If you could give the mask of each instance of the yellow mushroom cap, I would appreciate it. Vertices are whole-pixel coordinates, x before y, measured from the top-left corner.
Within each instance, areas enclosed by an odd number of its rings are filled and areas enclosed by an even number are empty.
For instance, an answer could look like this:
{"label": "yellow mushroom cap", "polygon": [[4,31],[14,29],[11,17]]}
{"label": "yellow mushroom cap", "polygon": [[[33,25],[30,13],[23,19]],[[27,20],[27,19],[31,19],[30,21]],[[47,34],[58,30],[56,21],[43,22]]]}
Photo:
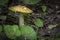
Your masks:
{"label": "yellow mushroom cap", "polygon": [[20,6],[13,6],[9,8],[9,10],[18,12],[25,13],[32,13],[33,11],[25,6],[24,6],[18,5]]}

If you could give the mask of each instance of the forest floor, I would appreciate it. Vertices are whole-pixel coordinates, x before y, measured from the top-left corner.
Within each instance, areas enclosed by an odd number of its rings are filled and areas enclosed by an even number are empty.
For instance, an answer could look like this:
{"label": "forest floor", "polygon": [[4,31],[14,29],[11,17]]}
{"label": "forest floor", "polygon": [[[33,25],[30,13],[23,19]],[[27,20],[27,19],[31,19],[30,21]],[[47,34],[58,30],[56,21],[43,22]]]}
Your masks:
{"label": "forest floor", "polygon": [[[30,13],[30,17],[31,23],[28,23],[34,28],[35,25],[31,22],[33,22],[33,19],[37,18],[41,18],[44,22],[44,26],[46,26],[41,29],[38,28],[38,35],[40,35],[40,34],[44,36],[45,38],[47,36],[54,37],[56,32],[60,30],[60,1],[55,1],[57,0],[53,1],[54,0],[50,1],[43,1],[39,2],[37,5],[31,5],[33,6],[29,5],[24,5],[26,6],[33,10],[34,11],[31,15]],[[11,16],[7,15],[8,12],[7,7],[2,7],[3,9],[2,8],[3,12],[1,13],[4,13],[0,15],[4,15],[8,17],[6,21],[4,23],[5,24],[18,24],[18,21],[13,21],[16,19],[13,17],[9,17]],[[41,6],[44,5],[48,8],[47,9],[45,13],[44,11],[45,16],[43,17],[40,16],[41,12],[42,14]],[[53,30],[50,30],[46,27],[50,24],[58,24],[58,26],[57,27],[52,29]],[[0,24],[4,24],[2,23],[3,22],[1,19]],[[7,39],[5,37],[2,38]],[[16,5],[17,5],[17,4],[16,3]]]}

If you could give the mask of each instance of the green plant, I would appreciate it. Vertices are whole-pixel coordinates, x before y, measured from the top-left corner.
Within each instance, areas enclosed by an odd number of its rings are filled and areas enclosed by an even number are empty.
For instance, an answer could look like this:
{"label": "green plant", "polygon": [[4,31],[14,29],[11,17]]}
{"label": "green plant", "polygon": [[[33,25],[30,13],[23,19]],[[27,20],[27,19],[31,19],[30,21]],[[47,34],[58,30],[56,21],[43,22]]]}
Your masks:
{"label": "green plant", "polygon": [[23,35],[26,39],[26,40],[30,39],[28,40],[36,40],[37,36],[37,34],[32,27],[28,26],[21,26],[20,28],[22,33],[22,37]]}
{"label": "green plant", "polygon": [[44,23],[43,25],[43,20],[37,18],[37,19],[34,20],[34,24],[38,27],[43,27]]}
{"label": "green plant", "polygon": [[48,8],[44,5],[41,7],[43,12],[45,12],[47,9]]}
{"label": "green plant", "polygon": [[40,12],[40,17],[44,18],[46,15],[45,13],[47,9],[47,6],[43,5],[41,6],[42,12],[41,14]]}
{"label": "green plant", "polygon": [[4,25],[4,29],[5,33],[6,34],[8,38],[12,39],[16,39],[14,38],[21,36],[21,32],[18,27],[17,25]]}

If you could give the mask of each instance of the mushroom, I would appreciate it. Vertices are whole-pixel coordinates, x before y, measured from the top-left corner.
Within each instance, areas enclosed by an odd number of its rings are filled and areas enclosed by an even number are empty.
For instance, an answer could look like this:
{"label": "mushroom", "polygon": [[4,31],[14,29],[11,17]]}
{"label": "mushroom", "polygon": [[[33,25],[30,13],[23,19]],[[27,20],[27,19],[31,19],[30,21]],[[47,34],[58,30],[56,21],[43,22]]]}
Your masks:
{"label": "mushroom", "polygon": [[28,14],[33,12],[33,11],[25,6],[17,5],[19,6],[15,6],[9,7],[9,10],[14,11],[14,12],[20,14],[18,15],[19,19],[19,26],[23,26],[24,24],[24,15],[22,14]]}

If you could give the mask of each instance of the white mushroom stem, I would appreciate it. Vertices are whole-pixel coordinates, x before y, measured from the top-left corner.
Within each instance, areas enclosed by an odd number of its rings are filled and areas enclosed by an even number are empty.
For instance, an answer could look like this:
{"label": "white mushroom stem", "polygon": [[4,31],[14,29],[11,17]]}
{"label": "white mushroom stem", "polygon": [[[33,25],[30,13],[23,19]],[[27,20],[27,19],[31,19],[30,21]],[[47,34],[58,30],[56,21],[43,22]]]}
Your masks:
{"label": "white mushroom stem", "polygon": [[23,26],[24,24],[24,16],[21,12],[21,14],[19,14],[19,26]]}

